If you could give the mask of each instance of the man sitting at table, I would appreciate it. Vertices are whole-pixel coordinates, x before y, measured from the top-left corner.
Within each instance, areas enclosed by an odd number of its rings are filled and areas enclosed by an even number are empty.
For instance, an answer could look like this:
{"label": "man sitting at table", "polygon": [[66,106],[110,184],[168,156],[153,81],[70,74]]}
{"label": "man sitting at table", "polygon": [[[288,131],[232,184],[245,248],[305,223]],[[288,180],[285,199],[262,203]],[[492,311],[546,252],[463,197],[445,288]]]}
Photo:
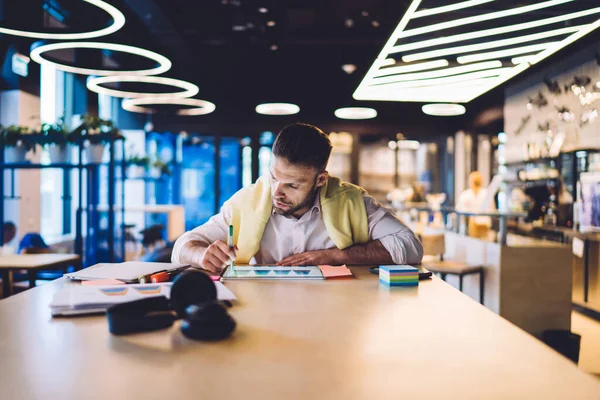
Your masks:
{"label": "man sitting at table", "polygon": [[[240,190],[225,202],[220,212],[203,225],[183,234],[175,243],[171,262],[188,264],[217,273],[233,260],[240,264],[251,264],[293,266],[297,265],[386,264],[419,264],[424,251],[416,235],[391,213],[379,204],[361,188],[330,176],[326,169],[332,148],[329,137],[318,128],[309,124],[297,123],[285,127],[278,135],[273,145],[273,155],[268,174],[260,177],[254,185]],[[234,226],[233,240],[235,247],[227,245],[229,224]]]}

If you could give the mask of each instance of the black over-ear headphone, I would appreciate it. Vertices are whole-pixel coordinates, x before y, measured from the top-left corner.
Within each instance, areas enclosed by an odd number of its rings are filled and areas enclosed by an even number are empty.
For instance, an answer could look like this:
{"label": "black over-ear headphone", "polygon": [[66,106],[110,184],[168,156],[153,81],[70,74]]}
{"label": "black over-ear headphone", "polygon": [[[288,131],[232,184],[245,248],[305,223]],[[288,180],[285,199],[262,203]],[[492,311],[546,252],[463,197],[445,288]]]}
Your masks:
{"label": "black over-ear headphone", "polygon": [[227,338],[235,328],[236,324],[223,305],[216,301],[217,297],[216,286],[208,276],[202,272],[195,270],[187,270],[176,277],[171,288],[170,300],[163,296],[143,299],[111,306],[107,311],[108,326],[111,333],[117,335],[158,330],[169,327],[178,319],[182,318],[181,330],[185,337],[198,340],[217,340]]}

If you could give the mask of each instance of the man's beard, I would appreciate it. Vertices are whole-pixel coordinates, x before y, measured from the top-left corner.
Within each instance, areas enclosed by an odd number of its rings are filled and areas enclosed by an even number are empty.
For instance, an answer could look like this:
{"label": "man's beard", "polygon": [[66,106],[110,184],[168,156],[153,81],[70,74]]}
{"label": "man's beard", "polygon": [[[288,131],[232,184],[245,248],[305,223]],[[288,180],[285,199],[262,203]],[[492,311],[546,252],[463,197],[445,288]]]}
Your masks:
{"label": "man's beard", "polygon": [[[275,211],[277,213],[284,216],[289,216],[302,209],[306,207],[310,206],[314,203],[318,188],[317,189],[316,182],[312,187],[310,191],[303,201],[297,205],[292,207],[288,210],[284,210],[276,207],[274,203],[274,198],[273,201],[273,208]],[[283,204],[290,205],[285,203]]]}

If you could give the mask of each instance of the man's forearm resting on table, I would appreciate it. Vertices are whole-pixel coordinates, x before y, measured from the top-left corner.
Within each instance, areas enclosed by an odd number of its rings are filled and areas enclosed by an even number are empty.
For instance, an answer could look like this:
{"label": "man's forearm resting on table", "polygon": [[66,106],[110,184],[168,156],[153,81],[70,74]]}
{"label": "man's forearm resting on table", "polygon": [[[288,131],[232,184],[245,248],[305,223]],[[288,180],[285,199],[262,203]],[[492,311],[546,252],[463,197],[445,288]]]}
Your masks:
{"label": "man's forearm resting on table", "polygon": [[340,260],[339,264],[360,264],[364,265],[369,264],[394,264],[393,260],[389,252],[383,245],[380,240],[373,240],[366,243],[352,246],[343,250],[338,250],[340,253]]}
{"label": "man's forearm resting on table", "polygon": [[278,265],[286,266],[303,265],[339,265],[346,264],[363,265],[386,264],[393,264],[393,259],[388,251],[379,240],[374,240],[364,244],[352,246],[343,250],[336,248],[312,251],[292,255],[278,262]]}

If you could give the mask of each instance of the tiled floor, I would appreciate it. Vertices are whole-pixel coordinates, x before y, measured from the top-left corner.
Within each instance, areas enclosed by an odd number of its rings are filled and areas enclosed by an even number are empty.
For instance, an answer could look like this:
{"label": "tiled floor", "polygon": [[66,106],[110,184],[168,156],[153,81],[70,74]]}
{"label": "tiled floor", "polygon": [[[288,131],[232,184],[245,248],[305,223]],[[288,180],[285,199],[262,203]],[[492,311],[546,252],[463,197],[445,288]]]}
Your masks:
{"label": "tiled floor", "polygon": [[572,331],[582,336],[579,361],[579,368],[585,371],[596,375],[600,375],[600,322],[575,311],[572,314]]}

